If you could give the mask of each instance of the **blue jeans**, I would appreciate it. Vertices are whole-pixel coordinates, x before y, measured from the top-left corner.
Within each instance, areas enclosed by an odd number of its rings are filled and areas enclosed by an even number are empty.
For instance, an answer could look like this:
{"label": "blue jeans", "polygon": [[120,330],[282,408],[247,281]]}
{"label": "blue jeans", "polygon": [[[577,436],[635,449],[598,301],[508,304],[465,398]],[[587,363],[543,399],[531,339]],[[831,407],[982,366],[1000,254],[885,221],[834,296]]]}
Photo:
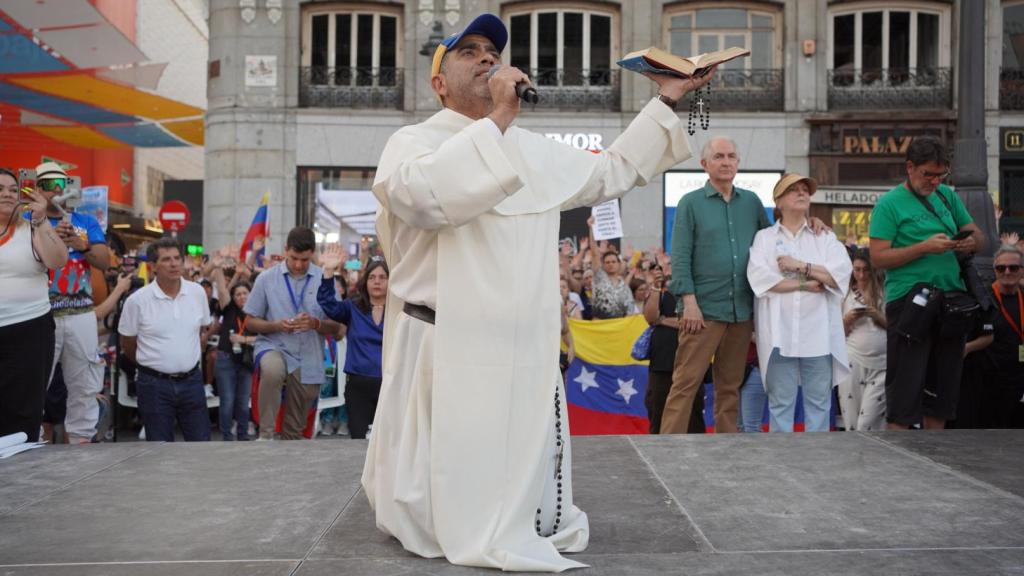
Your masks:
{"label": "blue jeans", "polygon": [[237,439],[241,441],[248,440],[248,427],[250,416],[250,409],[252,382],[252,370],[241,364],[234,361],[233,355],[222,351],[218,351],[216,362],[216,377],[217,389],[220,400],[219,413],[219,425],[224,441],[234,440],[235,436],[232,432],[233,421],[237,423]]}
{"label": "blue jeans", "polygon": [[770,421],[770,432],[793,432],[797,395],[801,388],[803,393],[804,422],[805,432],[829,431],[832,382],[832,359],[830,355],[805,358],[782,357],[778,348],[774,348],[770,356],[765,387],[769,399]]}
{"label": "blue jeans", "polygon": [[759,368],[754,366],[740,391],[740,431],[746,433],[756,433],[762,431],[762,425],[767,408],[767,395],[765,391]]}
{"label": "blue jeans", "polygon": [[146,441],[174,442],[174,426],[176,418],[182,430],[185,441],[209,441],[211,435],[209,418],[201,371],[197,370],[192,376],[184,380],[174,381],[149,375],[140,371],[137,376],[136,387],[138,407],[146,432]]}

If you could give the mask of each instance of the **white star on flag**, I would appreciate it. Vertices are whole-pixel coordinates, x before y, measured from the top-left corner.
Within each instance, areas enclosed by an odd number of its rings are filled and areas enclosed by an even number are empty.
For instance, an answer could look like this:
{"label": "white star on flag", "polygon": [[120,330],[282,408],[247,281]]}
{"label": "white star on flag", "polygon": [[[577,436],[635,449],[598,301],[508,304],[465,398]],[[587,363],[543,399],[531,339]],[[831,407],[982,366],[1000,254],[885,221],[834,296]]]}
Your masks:
{"label": "white star on flag", "polygon": [[623,397],[626,403],[629,404],[631,397],[639,392],[634,388],[632,379],[628,380],[617,379],[619,387],[618,391],[615,394]]}
{"label": "white star on flag", "polygon": [[581,366],[581,373],[573,380],[581,385],[581,389],[584,393],[589,387],[599,387],[596,381],[596,371],[588,371],[585,367]]}

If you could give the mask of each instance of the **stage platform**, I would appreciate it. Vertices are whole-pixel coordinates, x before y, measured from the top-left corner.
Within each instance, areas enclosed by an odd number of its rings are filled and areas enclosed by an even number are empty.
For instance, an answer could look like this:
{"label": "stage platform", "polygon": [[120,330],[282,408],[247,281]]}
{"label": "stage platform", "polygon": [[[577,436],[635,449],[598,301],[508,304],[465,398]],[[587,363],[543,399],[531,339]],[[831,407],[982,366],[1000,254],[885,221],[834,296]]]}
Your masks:
{"label": "stage platform", "polygon": [[[591,516],[590,548],[572,557],[592,567],[575,573],[593,575],[703,574],[726,575],[1024,575],[1024,431],[949,431],[772,435],[574,437],[576,501]],[[466,574],[495,573],[414,557],[375,529],[370,508],[358,485],[366,442],[329,439],[305,442],[172,444],[134,443],[47,447],[0,461],[0,575],[74,576],[187,574],[196,576]]]}

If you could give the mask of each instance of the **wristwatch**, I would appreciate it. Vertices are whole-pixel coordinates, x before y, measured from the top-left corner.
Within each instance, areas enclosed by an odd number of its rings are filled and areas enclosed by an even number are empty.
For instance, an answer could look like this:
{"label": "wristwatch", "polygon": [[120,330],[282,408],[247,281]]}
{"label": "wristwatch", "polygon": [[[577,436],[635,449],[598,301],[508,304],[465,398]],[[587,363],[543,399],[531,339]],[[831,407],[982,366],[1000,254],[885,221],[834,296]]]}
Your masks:
{"label": "wristwatch", "polygon": [[659,93],[658,95],[658,99],[667,105],[671,110],[675,111],[678,104],[678,101]]}

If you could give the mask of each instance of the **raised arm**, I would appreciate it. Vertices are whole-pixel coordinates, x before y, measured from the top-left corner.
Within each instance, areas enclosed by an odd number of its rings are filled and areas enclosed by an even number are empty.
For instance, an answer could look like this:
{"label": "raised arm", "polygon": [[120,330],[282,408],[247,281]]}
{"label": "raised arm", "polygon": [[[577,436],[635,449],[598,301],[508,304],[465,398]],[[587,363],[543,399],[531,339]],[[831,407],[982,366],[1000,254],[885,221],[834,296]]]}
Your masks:
{"label": "raised arm", "polygon": [[30,198],[29,207],[31,214],[32,236],[32,246],[43,265],[50,269],[60,269],[66,264],[68,257],[67,247],[58,234],[51,225],[46,215],[47,200],[40,193],[34,190],[24,189]]}

